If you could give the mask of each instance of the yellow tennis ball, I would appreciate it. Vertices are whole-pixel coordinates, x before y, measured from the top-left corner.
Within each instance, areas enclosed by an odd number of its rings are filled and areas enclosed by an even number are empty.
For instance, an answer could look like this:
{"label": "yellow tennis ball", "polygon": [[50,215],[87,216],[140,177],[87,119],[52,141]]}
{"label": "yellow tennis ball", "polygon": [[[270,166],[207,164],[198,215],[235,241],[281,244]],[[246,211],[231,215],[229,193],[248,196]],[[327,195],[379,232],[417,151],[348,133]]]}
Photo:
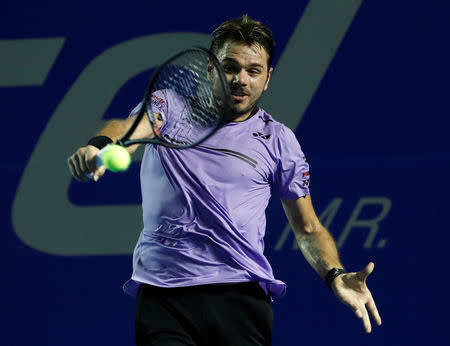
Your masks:
{"label": "yellow tennis ball", "polygon": [[108,146],[101,156],[101,159],[106,168],[111,171],[116,172],[123,171],[127,170],[131,162],[131,157],[127,149],[121,146],[113,144]]}

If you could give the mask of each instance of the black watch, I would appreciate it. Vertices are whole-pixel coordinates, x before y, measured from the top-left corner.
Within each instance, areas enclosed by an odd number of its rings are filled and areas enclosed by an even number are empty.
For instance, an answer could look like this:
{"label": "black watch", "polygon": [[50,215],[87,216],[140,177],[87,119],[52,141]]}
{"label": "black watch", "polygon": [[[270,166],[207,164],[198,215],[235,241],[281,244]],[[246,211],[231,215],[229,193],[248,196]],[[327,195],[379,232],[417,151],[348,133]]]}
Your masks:
{"label": "black watch", "polygon": [[328,271],[325,277],[325,282],[327,286],[331,289],[331,285],[335,278],[342,274],[346,273],[345,269],[341,268],[332,268],[332,269]]}

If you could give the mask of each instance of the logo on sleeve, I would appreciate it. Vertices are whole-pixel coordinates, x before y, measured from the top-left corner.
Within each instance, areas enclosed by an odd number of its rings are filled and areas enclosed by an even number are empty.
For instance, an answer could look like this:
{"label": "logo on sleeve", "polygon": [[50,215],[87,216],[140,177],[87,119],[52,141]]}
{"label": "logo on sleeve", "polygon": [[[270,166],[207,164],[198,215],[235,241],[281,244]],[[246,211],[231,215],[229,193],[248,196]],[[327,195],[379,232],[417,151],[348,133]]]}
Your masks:
{"label": "logo on sleeve", "polygon": [[302,179],[303,179],[301,184],[303,185],[301,186],[307,187],[309,186],[310,180],[310,172],[308,171],[304,172],[302,172]]}
{"label": "logo on sleeve", "polygon": [[154,106],[158,111],[160,111],[162,110],[165,103],[165,100],[153,94],[151,99],[152,109],[152,111]]}

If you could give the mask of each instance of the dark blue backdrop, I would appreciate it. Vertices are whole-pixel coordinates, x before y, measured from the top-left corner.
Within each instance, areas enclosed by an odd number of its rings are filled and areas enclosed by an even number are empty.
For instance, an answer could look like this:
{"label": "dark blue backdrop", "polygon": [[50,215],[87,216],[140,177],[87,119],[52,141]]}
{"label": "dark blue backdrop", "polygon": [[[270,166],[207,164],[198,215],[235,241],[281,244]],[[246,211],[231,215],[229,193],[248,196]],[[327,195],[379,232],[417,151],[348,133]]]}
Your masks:
{"label": "dark blue backdrop", "polygon": [[[195,41],[208,42],[206,37],[220,21],[247,13],[272,27],[276,40],[275,73],[263,106],[295,130],[311,166],[311,190],[316,211],[338,241],[346,268],[357,271],[372,260],[377,266],[368,281],[385,324],[365,336],[361,322],[328,291],[294,246],[279,200],[275,195],[267,211],[266,255],[271,261],[276,277],[288,283],[287,295],[274,303],[275,316],[274,345],[320,344],[417,345],[448,340],[447,314],[448,260],[445,252],[450,239],[447,225],[450,163],[450,149],[448,144],[449,46],[448,4],[443,2],[331,0],[315,1],[261,0],[257,6],[249,0],[222,2],[184,2],[98,1],[59,2],[3,1],[0,5],[0,99],[2,106],[2,137],[4,150],[0,173],[2,184],[0,250],[1,276],[1,345],[133,345],[134,300],[122,293],[121,286],[131,273],[131,252],[139,230],[139,219],[127,230],[113,215],[131,210],[127,217],[139,218],[138,161],[127,174],[106,177],[102,183],[85,185],[70,181],[65,158],[96,131],[104,119],[127,114],[140,97],[153,62],[135,61],[137,54],[152,59],[159,47],[148,47],[141,55],[133,52],[162,36],[166,56]],[[97,241],[96,234],[109,237],[107,243]]]}

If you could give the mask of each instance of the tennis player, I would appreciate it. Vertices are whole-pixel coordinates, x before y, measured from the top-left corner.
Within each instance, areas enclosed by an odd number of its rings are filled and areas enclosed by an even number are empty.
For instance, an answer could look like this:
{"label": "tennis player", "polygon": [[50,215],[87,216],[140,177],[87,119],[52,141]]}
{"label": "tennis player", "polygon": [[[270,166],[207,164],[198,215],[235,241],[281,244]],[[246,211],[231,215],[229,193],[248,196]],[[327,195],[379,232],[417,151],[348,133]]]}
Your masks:
{"label": "tennis player", "polygon": [[[341,262],[332,236],[321,224],[313,209],[309,188],[309,166],[294,133],[258,106],[258,100],[268,87],[272,73],[273,40],[271,31],[261,23],[245,16],[222,23],[214,32],[211,47],[224,69],[232,94],[232,111],[224,125],[212,136],[197,147],[180,150],[154,145],[146,145],[141,167],[141,180],[144,226],[134,251],[132,277],[124,286],[124,291],[137,296],[135,324],[137,345],[271,345],[273,314],[271,305],[274,297],[283,296],[286,284],[274,278],[271,266],[263,254],[266,223],[265,210],[269,202],[271,187],[278,191],[286,214],[304,257],[343,303],[349,306],[362,321],[366,332],[372,332],[369,312],[377,324],[381,325],[381,319],[365,280],[373,270],[374,264],[370,263],[359,272],[346,272]],[[95,155],[101,147],[120,138],[133,120],[133,111],[129,119],[112,121],[83,147],[68,159],[69,168],[76,179],[84,182],[86,173],[94,171],[94,180],[98,180],[104,173],[104,167],[95,168]],[[159,92],[154,95],[152,105],[157,114],[165,114],[160,119],[170,119],[171,112],[181,112],[174,95]],[[153,182],[155,171],[160,172],[167,182],[161,207],[156,210],[152,203]],[[150,126],[141,124],[135,137],[153,136]]]}

